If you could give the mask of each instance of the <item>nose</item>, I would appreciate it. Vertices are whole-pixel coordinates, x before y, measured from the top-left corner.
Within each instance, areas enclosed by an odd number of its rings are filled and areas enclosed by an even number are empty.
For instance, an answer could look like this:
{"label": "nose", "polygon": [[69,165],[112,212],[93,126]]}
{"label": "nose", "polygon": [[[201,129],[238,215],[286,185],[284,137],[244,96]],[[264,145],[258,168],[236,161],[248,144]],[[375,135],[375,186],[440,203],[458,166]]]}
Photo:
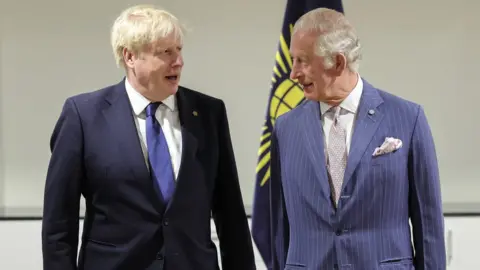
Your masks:
{"label": "nose", "polygon": [[173,67],[181,67],[185,64],[184,63],[182,55],[178,55],[175,59],[173,65]]}
{"label": "nose", "polygon": [[290,74],[290,79],[295,80],[299,78],[299,73],[296,69],[295,67],[292,67]]}

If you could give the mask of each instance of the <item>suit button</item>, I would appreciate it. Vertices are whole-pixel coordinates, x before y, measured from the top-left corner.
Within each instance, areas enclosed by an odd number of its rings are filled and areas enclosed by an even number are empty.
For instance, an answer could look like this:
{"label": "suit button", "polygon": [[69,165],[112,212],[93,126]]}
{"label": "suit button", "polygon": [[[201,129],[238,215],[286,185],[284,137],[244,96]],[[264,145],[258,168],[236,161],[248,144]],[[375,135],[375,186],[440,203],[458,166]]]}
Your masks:
{"label": "suit button", "polygon": [[334,268],[335,270],[338,269],[338,264],[334,264]]}
{"label": "suit button", "polygon": [[163,260],[164,258],[162,254],[161,253],[157,253],[156,258],[158,260]]}
{"label": "suit button", "polygon": [[342,234],[342,230],[338,229],[336,232],[336,235],[339,236]]}
{"label": "suit button", "polygon": [[163,226],[168,226],[169,224],[168,220],[166,218],[163,223],[165,225]]}

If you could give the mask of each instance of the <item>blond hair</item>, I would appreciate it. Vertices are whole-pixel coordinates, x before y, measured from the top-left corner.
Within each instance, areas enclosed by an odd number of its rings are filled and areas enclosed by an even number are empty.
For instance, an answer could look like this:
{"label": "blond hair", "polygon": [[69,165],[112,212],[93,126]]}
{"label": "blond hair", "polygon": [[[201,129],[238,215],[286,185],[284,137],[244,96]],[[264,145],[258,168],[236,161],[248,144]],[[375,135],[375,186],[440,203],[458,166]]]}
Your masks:
{"label": "blond hair", "polygon": [[111,30],[111,44],[117,65],[119,67],[124,66],[123,54],[123,50],[126,49],[135,53],[139,53],[144,47],[158,40],[166,37],[172,34],[183,43],[184,29],[177,18],[172,14],[165,10],[149,5],[138,5],[126,9],[116,19]]}

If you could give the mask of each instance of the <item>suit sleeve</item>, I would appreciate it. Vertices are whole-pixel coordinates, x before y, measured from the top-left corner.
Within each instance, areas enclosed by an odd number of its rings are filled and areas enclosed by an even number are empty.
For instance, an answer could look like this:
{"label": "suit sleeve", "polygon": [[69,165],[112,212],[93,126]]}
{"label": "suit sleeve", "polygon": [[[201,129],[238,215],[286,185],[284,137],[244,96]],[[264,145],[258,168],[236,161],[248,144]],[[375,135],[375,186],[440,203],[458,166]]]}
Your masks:
{"label": "suit sleeve", "polygon": [[436,154],[433,137],[423,109],[419,107],[416,123],[413,134],[409,156],[410,199],[409,203],[413,234],[413,239],[415,250],[415,269],[423,270],[434,269],[446,269],[446,256],[444,234],[444,224],[438,164]]}
{"label": "suit sleeve", "polygon": [[77,269],[76,264],[78,245],[79,223],[79,210],[81,191],[81,182],[84,176],[83,163],[83,137],[80,119],[75,104],[71,99],[67,99],[60,116],[55,126],[50,142],[50,146],[52,154],[50,160],[45,184],[42,227],[42,237],[43,269],[48,270],[72,270]]}
{"label": "suit sleeve", "polygon": [[230,134],[228,120],[225,106],[222,100],[218,126],[219,134],[219,157],[218,172],[216,180],[212,213],[215,222],[220,245],[222,268],[232,270],[252,270],[256,269],[251,235],[242,197]]}
{"label": "suit sleeve", "polygon": [[277,130],[275,128],[272,133],[271,148],[271,158],[270,169],[271,173],[270,184],[270,212],[271,216],[270,218],[271,236],[270,238],[272,242],[270,246],[271,248],[271,256],[272,260],[271,265],[271,270],[283,270],[285,267],[286,260],[289,244],[289,222],[285,206],[285,202],[281,176],[281,168],[279,148],[276,134]]}

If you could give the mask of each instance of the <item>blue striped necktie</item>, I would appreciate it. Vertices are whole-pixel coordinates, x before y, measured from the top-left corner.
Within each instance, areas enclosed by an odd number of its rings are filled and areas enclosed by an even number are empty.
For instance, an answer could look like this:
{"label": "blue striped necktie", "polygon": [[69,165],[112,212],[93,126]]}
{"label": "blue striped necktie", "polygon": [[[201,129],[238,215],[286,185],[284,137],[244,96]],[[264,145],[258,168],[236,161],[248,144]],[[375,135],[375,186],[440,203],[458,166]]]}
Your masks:
{"label": "blue striped necktie", "polygon": [[163,197],[165,203],[168,203],[173,194],[175,187],[175,182],[173,169],[170,154],[168,149],[168,145],[161,127],[155,116],[155,113],[158,107],[162,103],[157,102],[155,103],[150,103],[146,109],[146,134],[148,153],[151,170],[151,174],[153,179],[158,185]]}

